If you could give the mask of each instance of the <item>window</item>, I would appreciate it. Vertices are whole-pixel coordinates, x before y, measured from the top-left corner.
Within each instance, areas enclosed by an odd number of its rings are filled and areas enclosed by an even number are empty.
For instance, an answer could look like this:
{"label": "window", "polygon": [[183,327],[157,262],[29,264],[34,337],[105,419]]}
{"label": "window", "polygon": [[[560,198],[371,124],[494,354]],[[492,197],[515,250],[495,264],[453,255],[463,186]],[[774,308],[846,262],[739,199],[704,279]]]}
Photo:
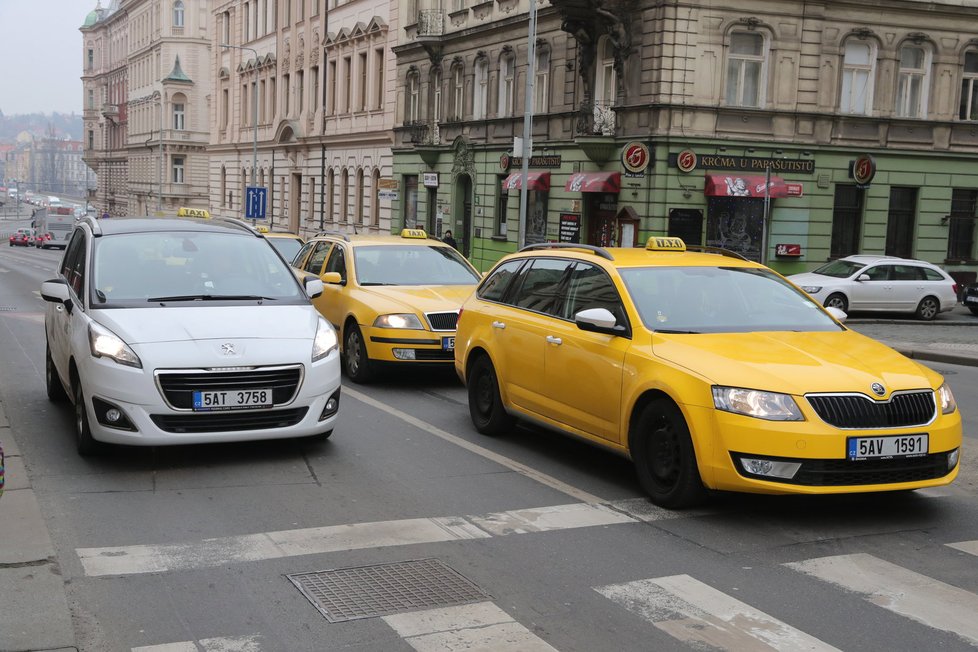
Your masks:
{"label": "window", "polygon": [[763,36],[757,33],[733,32],[731,38],[726,73],[726,104],[734,106],[760,107],[763,101],[762,86],[763,82],[765,57]]}
{"label": "window", "polygon": [[431,92],[431,118],[433,123],[437,125],[441,122],[442,96],[442,75],[440,69],[435,69],[430,76]]}
{"label": "window", "polygon": [[928,74],[930,51],[921,46],[907,46],[901,48],[900,52],[896,110],[896,116],[907,118],[926,118]]}
{"label": "window", "polygon": [[830,254],[830,258],[840,258],[858,253],[859,249],[863,199],[864,191],[854,185],[845,185],[841,184],[836,186],[833,209]]}
{"label": "window", "polygon": [[354,218],[356,223],[363,223],[364,195],[364,173],[362,168],[358,168],[356,172],[355,181],[355,213]]}
{"label": "window", "polygon": [[315,219],[316,181],[315,177],[309,177],[308,181],[307,204],[307,220],[311,222]]}
{"label": "window", "polygon": [[341,173],[340,204],[340,211],[339,215],[341,220],[345,223],[349,221],[349,174],[347,169],[343,169]]}
{"label": "window", "polygon": [[276,112],[277,92],[277,82],[275,76],[270,79],[269,99],[271,104],[268,115],[270,120],[274,118]]}
{"label": "window", "polygon": [[248,124],[248,83],[241,86],[240,104],[241,122],[240,126],[242,127]]}
{"label": "window", "polygon": [[488,301],[501,302],[524,260],[512,260],[499,265],[485,283],[481,284],[477,290],[477,293],[480,299]]}
{"label": "window", "polygon": [[183,0],[176,0],[173,4],[173,27],[180,28],[184,27],[184,4]]}
{"label": "window", "polygon": [[230,12],[226,11],[221,14],[222,20],[222,43],[230,43],[231,38],[230,27]]}
{"label": "window", "polygon": [[418,122],[420,117],[419,95],[420,91],[420,84],[419,75],[416,71],[408,74],[407,85],[407,92],[408,94],[405,121],[409,124],[414,124]]}
{"label": "window", "polygon": [[94,68],[94,48],[88,48],[87,51],[86,69],[90,71]]}
{"label": "window", "polygon": [[243,37],[244,42],[251,40],[251,27],[250,12],[251,10],[250,3],[243,3],[243,19],[242,21]]}
{"label": "window", "polygon": [[542,313],[556,316],[559,304],[560,292],[565,273],[571,264],[568,260],[539,258],[532,261],[532,266],[526,273],[514,299],[514,306]]}
{"label": "window", "polygon": [[336,81],[336,61],[330,61],[327,68],[328,76],[326,81],[328,94],[327,105],[327,110],[329,115],[334,115],[336,110],[336,90],[337,86]]}
{"label": "window", "polygon": [[474,71],[473,94],[473,119],[480,120],[485,119],[487,114],[488,98],[488,59],[484,57],[479,59],[475,63]]}
{"label": "window", "polygon": [[965,53],[964,65],[962,81],[962,86],[960,110],[960,120],[978,120],[978,51],[973,50]]}
{"label": "window", "polygon": [[226,168],[222,166],[220,172],[220,185],[221,207],[226,207],[230,203],[230,199],[227,195],[227,173]]}
{"label": "window", "polygon": [[259,123],[264,124],[266,123],[266,115],[267,111],[266,106],[267,102],[266,91],[266,80],[261,80],[259,84],[258,113],[258,117]]}
{"label": "window", "polygon": [[185,157],[181,156],[172,156],[172,182],[178,184],[185,183]]}
{"label": "window", "polygon": [[534,112],[538,114],[548,113],[549,109],[549,81],[550,51],[545,49],[538,52],[536,56],[536,66],[534,84]]}
{"label": "window", "polygon": [[286,73],[283,77],[283,108],[285,117],[291,117],[290,108],[291,110],[290,95],[290,75]]}
{"label": "window", "polygon": [[506,116],[511,116],[513,111],[515,75],[515,56],[511,53],[505,53],[500,57],[499,88],[497,115],[501,117]]}
{"label": "window", "polygon": [[225,129],[228,125],[229,109],[229,89],[223,89],[221,101],[221,127]]}
{"label": "window", "polygon": [[368,64],[367,62],[368,56],[367,52],[363,52],[358,55],[359,76],[358,93],[359,103],[358,110],[365,111],[368,105],[368,87],[367,82]]}
{"label": "window", "polygon": [[320,12],[320,0],[312,0],[311,16],[318,16]]}
{"label": "window", "polygon": [[300,21],[304,20],[305,16],[305,0],[297,0],[297,20]]}
{"label": "window", "polygon": [[84,233],[81,229],[75,231],[63,257],[60,272],[75,295],[79,299],[83,298],[84,287],[86,252],[86,245]]}
{"label": "window", "polygon": [[349,113],[352,109],[352,58],[348,56],[343,60],[344,71],[343,88],[343,96],[342,100],[343,104],[343,113]]}
{"label": "window", "polygon": [[376,168],[372,171],[371,184],[371,195],[370,218],[370,224],[373,226],[378,226],[380,217],[379,192],[380,186],[380,170]]}
{"label": "window", "polygon": [[840,112],[845,113],[867,115],[872,112],[872,98],[875,62],[875,47],[868,43],[850,40],[846,42],[844,50],[843,72],[840,102]]}
{"label": "window", "polygon": [[462,119],[464,114],[464,68],[460,65],[455,65],[452,70],[452,108],[449,116],[451,120],[458,121]]}
{"label": "window", "polygon": [[89,129],[87,133],[88,149],[94,149],[94,130]]}
{"label": "window", "polygon": [[494,231],[494,235],[506,237],[507,233],[508,190],[504,182],[506,175],[498,175],[496,179],[496,188],[500,190],[497,198]]}
{"label": "window", "polygon": [[185,104],[176,102],[172,104],[173,118],[173,130],[185,130]]}
{"label": "window", "polygon": [[614,284],[605,272],[598,266],[582,262],[578,262],[571,271],[566,292],[562,313],[563,319],[574,320],[576,314],[583,310],[598,308],[603,308],[615,315],[618,325],[623,325],[626,321],[624,309],[620,298]]}
{"label": "window", "polygon": [[307,260],[303,268],[304,271],[318,275],[320,275],[324,263],[325,263],[331,247],[331,243],[327,241],[322,241],[317,244],[314,252]]}
{"label": "window", "polygon": [[915,215],[917,203],[917,188],[899,187],[891,187],[885,246],[885,254],[907,258],[911,258],[913,254],[913,245],[915,226]]}
{"label": "window", "polygon": [[342,281],[347,281],[347,272],[345,262],[345,253],[343,247],[337,243],[333,248],[330,254],[324,273],[332,272],[339,273]]}
{"label": "window", "polygon": [[90,89],[87,92],[87,108],[91,110],[96,108],[95,107],[94,90]]}
{"label": "window", "polygon": [[599,39],[597,48],[598,58],[595,83],[596,95],[596,104],[603,107],[609,107],[615,104],[617,92],[617,82],[614,64],[614,48],[611,40],[608,36],[604,36]]}
{"label": "window", "polygon": [[418,223],[418,175],[404,175],[404,186],[405,190],[404,197],[404,224],[405,228],[414,228]]}
{"label": "window", "polygon": [[375,65],[376,73],[375,88],[376,96],[374,105],[377,110],[382,109],[384,104],[385,65],[384,52],[384,48],[378,48],[375,53]]}
{"label": "window", "polygon": [[974,240],[976,217],[978,213],[978,190],[968,189],[953,189],[949,219],[948,247],[947,258],[954,260],[974,260]]}
{"label": "window", "polygon": [[312,84],[310,103],[310,107],[313,112],[318,111],[320,100],[320,71],[318,65],[310,69]]}
{"label": "window", "polygon": [[325,209],[331,222],[335,222],[336,218],[334,208],[335,182],[335,177],[333,169],[329,169],[327,173],[326,182],[327,183]]}
{"label": "window", "polygon": [[296,72],[296,108],[300,113],[304,108],[304,70],[300,70]]}

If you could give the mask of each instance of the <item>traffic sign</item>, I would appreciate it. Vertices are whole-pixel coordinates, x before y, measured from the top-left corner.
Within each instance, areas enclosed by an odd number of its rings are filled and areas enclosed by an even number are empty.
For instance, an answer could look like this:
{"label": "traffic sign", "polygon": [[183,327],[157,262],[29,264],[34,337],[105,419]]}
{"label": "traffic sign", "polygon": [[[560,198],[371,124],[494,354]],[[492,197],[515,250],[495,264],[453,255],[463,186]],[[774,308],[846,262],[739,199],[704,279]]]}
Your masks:
{"label": "traffic sign", "polygon": [[266,204],[267,188],[248,186],[246,189],[246,218],[251,219],[265,219],[266,215]]}

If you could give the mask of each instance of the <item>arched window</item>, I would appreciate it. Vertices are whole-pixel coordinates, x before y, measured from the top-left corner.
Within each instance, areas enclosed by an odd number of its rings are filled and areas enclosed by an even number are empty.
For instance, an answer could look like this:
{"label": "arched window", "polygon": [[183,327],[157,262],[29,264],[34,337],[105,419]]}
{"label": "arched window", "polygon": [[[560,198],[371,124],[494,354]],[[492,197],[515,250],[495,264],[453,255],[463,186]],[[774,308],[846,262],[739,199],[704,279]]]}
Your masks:
{"label": "arched window", "polygon": [[502,117],[513,115],[515,84],[515,55],[511,52],[506,52],[499,58],[499,84],[498,105],[497,116]]}
{"label": "arched window", "polygon": [[978,50],[968,50],[964,56],[964,63],[962,81],[962,88],[960,110],[960,119],[972,121],[978,120]]}
{"label": "arched window", "polygon": [[429,80],[431,87],[431,102],[430,115],[432,123],[436,125],[440,123],[442,119],[442,75],[440,67],[432,70]]}
{"label": "arched window", "polygon": [[184,27],[184,19],[185,13],[183,0],[176,0],[173,4],[173,27],[181,28]]}
{"label": "arched window", "polygon": [[363,168],[358,168],[356,172],[355,183],[355,205],[356,209],[354,218],[356,223],[362,224],[364,221],[364,173]]}
{"label": "arched window", "polygon": [[764,103],[765,70],[766,54],[764,35],[753,31],[748,32],[734,32],[730,34],[730,43],[727,56],[725,98],[727,105],[734,106],[759,107]]}
{"label": "arched window", "polygon": [[596,104],[606,108],[615,105],[617,91],[617,79],[614,64],[614,48],[611,39],[606,35],[599,38],[596,50],[597,54],[595,85],[595,96]]}
{"label": "arched window", "polygon": [[220,185],[221,207],[226,207],[230,202],[230,198],[228,195],[226,187],[227,183],[227,173],[226,168],[222,165],[220,172]]}
{"label": "arched window", "polygon": [[349,221],[349,177],[348,170],[344,168],[341,173],[340,204],[340,211],[339,218],[345,223]]}
{"label": "arched window", "polygon": [[547,113],[549,110],[549,97],[550,87],[549,83],[550,61],[550,53],[549,48],[540,48],[536,54],[536,68],[534,72],[534,112],[538,114]]}
{"label": "arched window", "polygon": [[407,81],[407,99],[406,106],[405,123],[412,124],[419,122],[420,116],[420,74],[416,71],[408,72]]}
{"label": "arched window", "polygon": [[182,93],[178,93],[173,96],[171,101],[172,119],[172,128],[178,131],[182,131],[186,129],[186,98]]}
{"label": "arched window", "polygon": [[326,180],[327,185],[326,190],[326,196],[325,209],[331,222],[336,222],[335,203],[334,205],[335,193],[335,177],[333,169],[328,169]]}
{"label": "arched window", "polygon": [[931,58],[931,49],[925,45],[905,44],[900,50],[896,105],[896,116],[907,118],[927,118],[928,93]]}
{"label": "arched window", "polygon": [[485,119],[487,114],[488,98],[488,60],[485,56],[476,60],[474,68],[473,93],[473,119],[480,120]]}
{"label": "arched window", "polygon": [[459,121],[463,119],[464,113],[464,68],[461,64],[457,64],[452,68],[451,79],[452,101],[449,118],[454,121]]}
{"label": "arched window", "polygon": [[380,171],[379,168],[375,168],[372,173],[371,184],[370,225],[375,227],[379,225],[380,210],[379,199]]}
{"label": "arched window", "polygon": [[872,42],[849,39],[845,44],[842,74],[842,84],[840,94],[840,112],[854,114],[867,115],[871,114],[875,72],[876,44]]}

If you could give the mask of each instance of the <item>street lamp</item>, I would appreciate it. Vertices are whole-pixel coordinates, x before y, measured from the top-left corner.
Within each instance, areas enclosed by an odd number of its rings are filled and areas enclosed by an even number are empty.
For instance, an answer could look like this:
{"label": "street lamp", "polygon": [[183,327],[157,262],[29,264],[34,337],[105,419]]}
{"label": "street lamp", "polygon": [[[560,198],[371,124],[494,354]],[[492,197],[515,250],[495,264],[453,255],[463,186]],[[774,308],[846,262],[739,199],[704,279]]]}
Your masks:
{"label": "street lamp", "polygon": [[[258,122],[257,123],[258,109],[258,91],[257,84],[253,82],[252,120],[254,125],[253,148],[253,164],[251,174],[251,185],[253,188],[256,184],[257,152]],[[227,44],[221,44],[219,47],[242,50],[247,50],[254,54],[256,62],[259,56],[257,51],[250,47]]]}

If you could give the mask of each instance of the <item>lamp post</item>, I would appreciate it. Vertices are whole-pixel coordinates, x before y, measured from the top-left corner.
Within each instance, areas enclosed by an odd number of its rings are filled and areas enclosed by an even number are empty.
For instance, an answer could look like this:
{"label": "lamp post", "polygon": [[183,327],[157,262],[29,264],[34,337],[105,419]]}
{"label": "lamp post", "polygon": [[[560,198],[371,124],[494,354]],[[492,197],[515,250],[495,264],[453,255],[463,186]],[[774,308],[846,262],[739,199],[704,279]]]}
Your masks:
{"label": "lamp post", "polygon": [[524,94],[524,115],[521,170],[519,222],[517,249],[522,248],[526,243],[528,186],[528,170],[532,150],[530,144],[532,137],[532,127],[534,111],[534,91],[536,63],[536,54],[537,17],[536,4],[537,0],[530,0],[527,43],[528,61]]}
{"label": "lamp post", "polygon": [[[253,146],[253,164],[251,174],[251,185],[253,188],[256,184],[257,152],[257,146],[258,124],[257,119],[258,109],[257,105],[258,93],[257,83],[253,84],[252,120],[254,125]],[[255,55],[256,63],[259,56],[257,51],[250,47],[227,44],[221,44],[222,48],[245,50],[249,51]]]}

